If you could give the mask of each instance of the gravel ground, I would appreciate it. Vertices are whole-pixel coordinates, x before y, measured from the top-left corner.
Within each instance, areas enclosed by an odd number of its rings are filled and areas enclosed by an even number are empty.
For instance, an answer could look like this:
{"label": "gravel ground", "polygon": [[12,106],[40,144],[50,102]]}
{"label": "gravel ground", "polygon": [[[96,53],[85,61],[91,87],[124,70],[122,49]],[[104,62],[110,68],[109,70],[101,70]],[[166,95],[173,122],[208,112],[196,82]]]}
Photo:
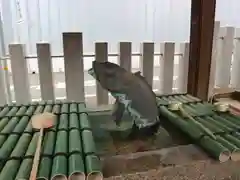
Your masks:
{"label": "gravel ground", "polygon": [[240,166],[240,162],[234,162],[230,161],[225,163],[220,163],[213,161],[209,160],[206,160],[202,161],[198,161],[190,164],[172,167],[161,168],[145,172],[119,176],[117,177],[105,178],[105,180],[239,180],[240,178],[240,172],[239,170]]}

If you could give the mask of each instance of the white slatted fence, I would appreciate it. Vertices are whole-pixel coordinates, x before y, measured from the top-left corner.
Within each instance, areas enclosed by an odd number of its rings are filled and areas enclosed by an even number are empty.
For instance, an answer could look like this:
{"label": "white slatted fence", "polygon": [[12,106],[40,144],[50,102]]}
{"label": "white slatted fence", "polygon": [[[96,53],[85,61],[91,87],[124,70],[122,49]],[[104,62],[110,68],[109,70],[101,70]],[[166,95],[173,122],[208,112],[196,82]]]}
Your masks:
{"label": "white slatted fence", "polygon": [[[95,54],[84,54],[83,43],[84,34],[78,32],[74,33],[63,33],[63,50],[64,54],[56,56],[51,55],[51,45],[45,42],[41,42],[36,45],[37,53],[36,57],[25,55],[24,45],[20,44],[10,44],[9,47],[10,56],[5,58],[9,58],[10,62],[8,67],[11,80],[10,84],[4,83],[3,73],[0,73],[0,93],[5,95],[7,91],[3,87],[10,86],[12,93],[12,99],[19,103],[23,103],[38,100],[64,99],[78,101],[85,101],[89,104],[97,104],[99,105],[112,103],[113,99],[109,95],[107,91],[103,90],[99,84],[91,77],[87,73],[86,63],[95,59],[98,61],[108,61],[117,63],[126,69],[133,72],[140,70],[154,90],[154,92],[161,93],[181,92],[183,93],[187,91],[189,48],[189,43],[185,42],[178,44],[171,42],[160,43],[152,42],[143,42],[139,51],[141,53],[132,53],[132,42],[119,42],[119,52],[115,54],[108,54],[108,42],[95,42]],[[209,94],[211,94],[214,88],[218,87],[223,88],[229,87],[240,88],[240,36],[238,37],[238,29],[231,27],[220,27],[220,22],[215,23],[210,83],[209,84]],[[35,74],[29,74],[29,70],[27,66],[27,61],[33,58],[37,58],[38,68]],[[59,63],[64,60],[63,72],[53,72],[53,58],[57,59],[55,63]],[[7,101],[6,95],[0,96],[0,104],[5,104]],[[160,45],[160,53],[156,53],[156,44]],[[180,46],[180,52],[176,53],[176,46]],[[2,72],[4,71],[4,67],[2,67]],[[135,66],[139,63],[139,66]]]}

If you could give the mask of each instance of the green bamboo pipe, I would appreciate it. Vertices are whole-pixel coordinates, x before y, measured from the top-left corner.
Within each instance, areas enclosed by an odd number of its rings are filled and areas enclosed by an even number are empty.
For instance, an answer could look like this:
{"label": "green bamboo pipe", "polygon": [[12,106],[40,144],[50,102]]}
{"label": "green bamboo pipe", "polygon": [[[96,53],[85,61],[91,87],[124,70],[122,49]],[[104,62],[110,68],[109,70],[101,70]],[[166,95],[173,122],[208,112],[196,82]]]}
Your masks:
{"label": "green bamboo pipe", "polygon": [[173,110],[180,110],[180,111],[184,116],[188,118],[188,123],[191,124],[199,129],[204,132],[205,132],[205,134],[209,135],[211,138],[216,139],[215,135],[207,128],[197,121],[182,108],[182,104],[180,103],[175,103],[171,105],[170,104],[170,108]]}
{"label": "green bamboo pipe", "polygon": [[16,116],[23,116],[26,111],[27,111],[27,107],[25,106],[24,106],[20,107],[20,108],[16,114]]}
{"label": "green bamboo pipe", "polygon": [[240,160],[240,149],[235,145],[226,139],[220,136],[217,136],[217,141],[223,145],[225,147],[231,152],[231,156],[230,157],[232,161],[236,161]]}
{"label": "green bamboo pipe", "polygon": [[226,119],[231,122],[237,125],[238,126],[240,126],[240,120],[239,120],[235,117],[228,114],[221,114],[221,117]]}
{"label": "green bamboo pipe", "polygon": [[79,120],[81,130],[87,129],[91,129],[91,125],[88,117],[88,114],[84,113],[82,113],[78,116],[80,116],[80,122]]}
{"label": "green bamboo pipe", "polygon": [[233,130],[227,126],[223,124],[218,121],[217,121],[211,117],[205,117],[207,121],[208,121],[214,124],[219,127],[219,128],[224,130],[225,132],[229,132]]}
{"label": "green bamboo pipe", "polygon": [[30,116],[28,117],[32,116],[35,111],[35,108],[37,107],[33,106],[29,106],[25,113],[25,115]]}
{"label": "green bamboo pipe", "polygon": [[62,103],[61,112],[62,113],[69,113],[69,104],[65,103],[63,105]]}
{"label": "green bamboo pipe", "polygon": [[92,154],[96,152],[96,149],[94,140],[93,135],[91,130],[83,130],[81,133],[81,135],[83,146],[84,153],[85,155],[90,154]]}
{"label": "green bamboo pipe", "polygon": [[[230,151],[222,145],[214,140],[208,136],[203,136],[199,142],[199,145],[204,149],[213,157],[221,162],[223,162],[227,161],[230,157]],[[196,140],[197,140],[204,134],[198,129],[196,129],[196,127],[189,126],[189,124],[185,121],[183,120],[173,113],[169,111],[168,110],[166,107],[162,106],[161,108],[160,106],[160,112],[161,112],[163,116],[167,117],[169,120],[170,121],[177,126],[184,132],[190,136],[192,138]]]}
{"label": "green bamboo pipe", "polygon": [[3,134],[10,134],[14,129],[19,122],[19,117],[14,117],[10,119],[8,123],[1,132]]}
{"label": "green bamboo pipe", "polygon": [[78,112],[80,113],[88,111],[86,109],[86,107],[85,103],[79,103],[78,106]]}
{"label": "green bamboo pipe", "polygon": [[61,155],[59,156],[55,156],[53,160],[52,170],[51,179],[52,180],[67,180],[67,160],[66,156]]}
{"label": "green bamboo pipe", "polygon": [[12,107],[11,110],[4,116],[10,117],[14,116],[14,114],[15,116],[19,108],[17,107]]}
{"label": "green bamboo pipe", "polygon": [[82,157],[81,154],[74,154],[70,155],[68,162],[69,166],[68,172],[69,170],[69,176],[68,180],[85,180],[86,177],[84,171],[84,162]]}
{"label": "green bamboo pipe", "polygon": [[46,105],[43,111],[46,112],[52,112],[53,107],[51,107],[53,106],[49,104],[47,105]]}
{"label": "green bamboo pipe", "polygon": [[159,97],[156,98],[157,100],[158,105],[167,105],[168,103],[169,102]]}
{"label": "green bamboo pipe", "polygon": [[103,176],[102,171],[101,162],[99,158],[100,157],[98,157],[94,155],[88,155],[88,157],[87,155],[85,159],[86,165],[86,170],[87,176],[86,180],[103,180]]}
{"label": "green bamboo pipe", "polygon": [[9,106],[5,106],[7,107],[3,107],[5,108],[1,110],[0,114],[0,118],[4,117],[8,112],[9,112],[10,108]]}
{"label": "green bamboo pipe", "polygon": [[78,111],[78,107],[77,103],[71,103],[70,106],[70,113],[77,113]]}
{"label": "green bamboo pipe", "polygon": [[59,119],[58,130],[68,130],[68,122],[69,124],[68,114],[63,113],[65,114],[61,114]]}
{"label": "green bamboo pipe", "polygon": [[222,116],[215,116],[217,115],[213,116],[213,120],[214,119],[219,122],[229,127],[230,128],[237,130],[235,129],[237,129],[236,124],[235,124],[230,121],[226,120],[227,119],[220,117]]}
{"label": "green bamboo pipe", "polygon": [[201,99],[195,97],[189,94],[188,94],[184,97],[191,99],[193,101],[201,101]]}
{"label": "green bamboo pipe", "polygon": [[69,129],[80,129],[79,123],[80,121],[78,117],[78,114],[76,113],[70,113],[69,118],[70,119],[69,122]]}
{"label": "green bamboo pipe", "polygon": [[61,105],[60,104],[56,104],[53,106],[52,113],[59,114],[61,111]]}
{"label": "green bamboo pipe", "polygon": [[228,134],[222,136],[230,142],[237,146],[239,149],[240,147],[240,139],[238,139],[238,138]]}
{"label": "green bamboo pipe", "polygon": [[18,124],[17,124],[12,132],[13,133],[22,134],[27,125],[29,121],[29,117],[27,116],[23,116],[20,120]]}
{"label": "green bamboo pipe", "polygon": [[179,97],[186,100],[187,103],[190,103],[195,102],[191,99],[189,99],[186,95],[180,95]]}
{"label": "green bamboo pipe", "polygon": [[159,109],[160,113],[169,120],[169,121],[180,129],[187,134],[193,139],[199,139],[203,134],[204,133],[197,128],[195,126],[193,127],[186,121],[181,118],[181,117],[170,111],[164,106],[160,106]]}
{"label": "green bamboo pipe", "polygon": [[[240,141],[239,136],[238,138],[234,132],[233,136],[231,135],[224,135],[224,138],[229,141],[229,142],[233,144],[237,147],[239,148],[237,149],[240,149]],[[234,154],[233,160],[235,161],[239,161],[240,159],[240,150],[236,151]]]}
{"label": "green bamboo pipe", "polygon": [[15,179],[15,177],[18,171],[20,166],[20,162],[21,162],[20,160],[16,160],[12,159],[14,160],[8,160],[2,170],[0,174],[0,179],[3,180],[10,180]]}
{"label": "green bamboo pipe", "polygon": [[214,158],[220,161],[221,162],[225,162],[229,160],[231,155],[231,152],[225,147],[220,143],[212,139],[208,136],[203,136],[199,142],[199,145]]}
{"label": "green bamboo pipe", "polygon": [[51,131],[47,132],[46,131],[44,138],[43,146],[42,150],[42,154],[45,156],[49,156],[50,157],[53,153],[54,148],[55,144],[56,133]]}
{"label": "green bamboo pipe", "polygon": [[68,152],[72,154],[73,153],[82,153],[82,148],[83,150],[82,145],[81,136],[79,130],[77,129],[73,129],[69,131],[69,143]]}
{"label": "green bamboo pipe", "polygon": [[29,158],[26,158],[25,160],[24,158],[21,164],[17,174],[15,178],[17,180],[25,180],[29,179],[30,174],[33,162],[33,159]]}
{"label": "green bamboo pipe", "polygon": [[49,176],[51,173],[52,168],[49,167],[52,167],[52,159],[49,157],[45,157],[43,156],[40,161],[39,168],[37,176],[37,179],[35,180],[48,180],[49,178]]}
{"label": "green bamboo pipe", "polygon": [[188,103],[188,101],[180,96],[178,95],[176,95],[172,97],[176,99],[176,101],[180,101],[182,103]]}
{"label": "green bamboo pipe", "polygon": [[217,127],[216,125],[211,122],[199,117],[196,117],[196,121],[197,120],[202,124],[209,129],[214,133],[224,133],[224,129],[223,131],[222,129]]}
{"label": "green bamboo pipe", "polygon": [[44,108],[44,106],[43,105],[39,105],[38,107],[37,105],[36,111],[35,109],[34,114],[38,114],[43,112]]}

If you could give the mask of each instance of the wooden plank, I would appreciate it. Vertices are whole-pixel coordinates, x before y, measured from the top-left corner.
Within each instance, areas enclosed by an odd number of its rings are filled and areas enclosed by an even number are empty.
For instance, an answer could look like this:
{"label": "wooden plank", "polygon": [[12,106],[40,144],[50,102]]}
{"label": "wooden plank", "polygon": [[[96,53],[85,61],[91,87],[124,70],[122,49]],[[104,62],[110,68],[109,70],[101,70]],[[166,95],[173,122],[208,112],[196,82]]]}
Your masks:
{"label": "wooden plank", "polygon": [[180,58],[179,59],[179,71],[178,80],[178,84],[177,89],[178,87],[178,92],[182,93],[186,93],[187,91],[188,72],[189,60],[189,43],[181,43],[180,46],[180,53],[182,54]]}
{"label": "wooden plank", "polygon": [[188,80],[188,93],[201,99],[207,100],[210,74],[210,70],[212,55],[212,48],[213,36],[214,26],[215,14],[216,0],[210,0],[206,1],[198,0],[192,0],[191,9],[191,15],[190,50],[189,57]]}
{"label": "wooden plank", "polygon": [[[95,44],[95,51],[96,61],[100,62],[104,62],[108,61],[108,46],[107,42],[98,42],[96,43]],[[105,89],[104,90],[101,86],[97,81],[96,85],[97,83],[96,90],[97,100],[97,104],[100,105],[108,104],[108,93]]]}
{"label": "wooden plank", "polygon": [[240,37],[237,37],[236,40],[234,52],[233,58],[234,57],[232,66],[231,83],[232,87],[235,88],[240,89]]}
{"label": "wooden plank", "polygon": [[142,50],[141,55],[142,53],[141,59],[141,63],[143,75],[151,87],[153,83],[153,74],[154,58],[154,43],[150,42],[144,42],[142,45]]}
{"label": "wooden plank", "polygon": [[10,44],[9,47],[9,51],[11,63],[12,75],[14,87],[15,99],[17,103],[29,103],[31,100],[30,93],[29,82],[28,73],[27,62],[25,58],[25,49],[24,45],[20,44]]}
{"label": "wooden plank", "polygon": [[119,59],[118,59],[120,66],[126,69],[126,70],[131,72],[131,64],[132,54],[131,56],[132,52],[132,49],[131,44],[132,46],[131,42],[120,42],[119,45]]}
{"label": "wooden plank", "polygon": [[7,103],[7,100],[5,91],[4,78],[4,74],[3,73],[4,69],[2,65],[2,62],[1,64],[0,79],[0,105],[3,105]]}
{"label": "wooden plank", "polygon": [[219,35],[220,26],[220,22],[218,21],[216,21],[214,25],[213,41],[212,52],[212,57],[210,71],[209,85],[208,90],[208,98],[212,96],[214,91],[215,85],[216,70],[217,54],[217,50],[218,50],[217,46]]}
{"label": "wooden plank", "polygon": [[[10,86],[10,82],[9,69],[7,63],[7,59],[1,59],[1,63],[0,64],[1,68],[0,83],[0,91],[1,95],[0,100],[0,104],[12,103],[12,97]],[[6,24],[4,24],[5,26],[3,27],[3,24],[2,17],[0,14],[0,49],[1,57],[6,57],[6,45],[4,33],[4,27],[6,27]],[[3,7],[6,2],[2,2],[2,8],[4,8],[6,12],[6,10],[9,8]],[[11,20],[11,14],[10,17],[5,17],[5,21],[9,23],[10,22],[6,20],[6,18],[10,18]],[[2,11],[3,14],[4,10],[2,9],[3,13]]]}
{"label": "wooden plank", "polygon": [[51,55],[50,48],[50,44],[48,43],[38,43],[37,46],[38,67],[39,69],[39,78],[40,82],[41,94],[42,100],[55,100],[54,89],[53,83],[54,84],[53,80],[52,67]]}
{"label": "wooden plank", "polygon": [[218,59],[218,63],[216,73],[216,86],[223,88],[225,88],[229,86],[230,84],[231,67],[232,55],[233,50],[234,28],[232,27],[224,27],[223,32],[224,30],[224,36],[222,41],[221,41],[222,43],[219,50],[218,51],[220,58]]}
{"label": "wooden plank", "polygon": [[64,61],[65,72],[66,90],[66,95],[68,100],[72,100],[74,101],[81,102],[85,101],[84,86],[84,75],[83,54],[83,48],[82,33],[73,33],[69,32],[67,33],[63,33],[63,41]]}
{"label": "wooden plank", "polygon": [[172,92],[173,84],[174,66],[174,58],[175,48],[175,44],[171,42],[168,42],[160,45],[162,46],[161,50],[163,53],[163,62],[160,64],[162,65],[161,70],[161,74],[159,77],[160,80],[162,80],[161,82],[161,86],[162,92],[163,94],[168,93],[168,94]]}

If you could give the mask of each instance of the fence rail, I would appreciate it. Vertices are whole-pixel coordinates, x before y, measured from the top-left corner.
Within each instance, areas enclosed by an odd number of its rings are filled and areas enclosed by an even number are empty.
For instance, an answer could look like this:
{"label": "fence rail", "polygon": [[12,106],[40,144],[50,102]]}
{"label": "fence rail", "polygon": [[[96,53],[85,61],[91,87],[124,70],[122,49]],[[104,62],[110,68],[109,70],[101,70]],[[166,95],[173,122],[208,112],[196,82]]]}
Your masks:
{"label": "fence rail", "polygon": [[[83,34],[79,32],[73,33],[67,32],[62,34],[63,38],[63,55],[51,55],[51,45],[48,43],[36,43],[37,56],[30,56],[25,54],[25,45],[21,44],[9,44],[9,56],[2,58],[2,61],[10,60],[9,70],[10,83],[4,83],[3,73],[1,73],[0,89],[0,93],[7,95],[0,97],[0,104],[9,103],[7,97],[11,96],[12,101],[19,103],[25,103],[33,100],[32,87],[32,81],[36,85],[39,80],[39,88],[40,94],[39,100],[53,100],[58,98],[79,101],[85,101],[90,104],[97,102],[98,105],[111,103],[112,99],[107,92],[100,87],[91,77],[87,75],[85,65],[87,60],[92,61],[94,59],[98,61],[112,61],[116,62],[126,69],[132,71],[140,70],[154,90],[156,92],[163,93],[176,92],[187,92],[189,43],[180,43],[180,52],[175,53],[175,43],[171,42],[161,43],[160,53],[155,53],[154,47],[156,43],[150,42],[142,42],[140,53],[132,53],[132,42],[119,42],[119,53],[108,53],[108,42],[95,42],[95,54],[84,54],[83,49]],[[214,87],[229,87],[240,88],[240,37],[235,36],[235,29],[232,27],[220,27],[220,22],[215,22],[214,40],[212,57],[211,74],[209,86],[209,93],[211,93]],[[60,73],[54,73],[52,59],[63,58],[64,72]],[[38,64],[38,70],[37,74],[28,74],[29,69],[26,61],[36,57]],[[65,81],[61,91],[65,91],[64,96],[59,97],[56,81],[56,76],[60,76]],[[135,57],[139,57],[140,67],[133,67],[133,62],[137,61]],[[6,93],[6,86],[12,90],[11,95]],[[91,90],[85,86],[91,84]],[[89,95],[87,91],[96,91]],[[7,71],[6,67],[2,72]]]}

